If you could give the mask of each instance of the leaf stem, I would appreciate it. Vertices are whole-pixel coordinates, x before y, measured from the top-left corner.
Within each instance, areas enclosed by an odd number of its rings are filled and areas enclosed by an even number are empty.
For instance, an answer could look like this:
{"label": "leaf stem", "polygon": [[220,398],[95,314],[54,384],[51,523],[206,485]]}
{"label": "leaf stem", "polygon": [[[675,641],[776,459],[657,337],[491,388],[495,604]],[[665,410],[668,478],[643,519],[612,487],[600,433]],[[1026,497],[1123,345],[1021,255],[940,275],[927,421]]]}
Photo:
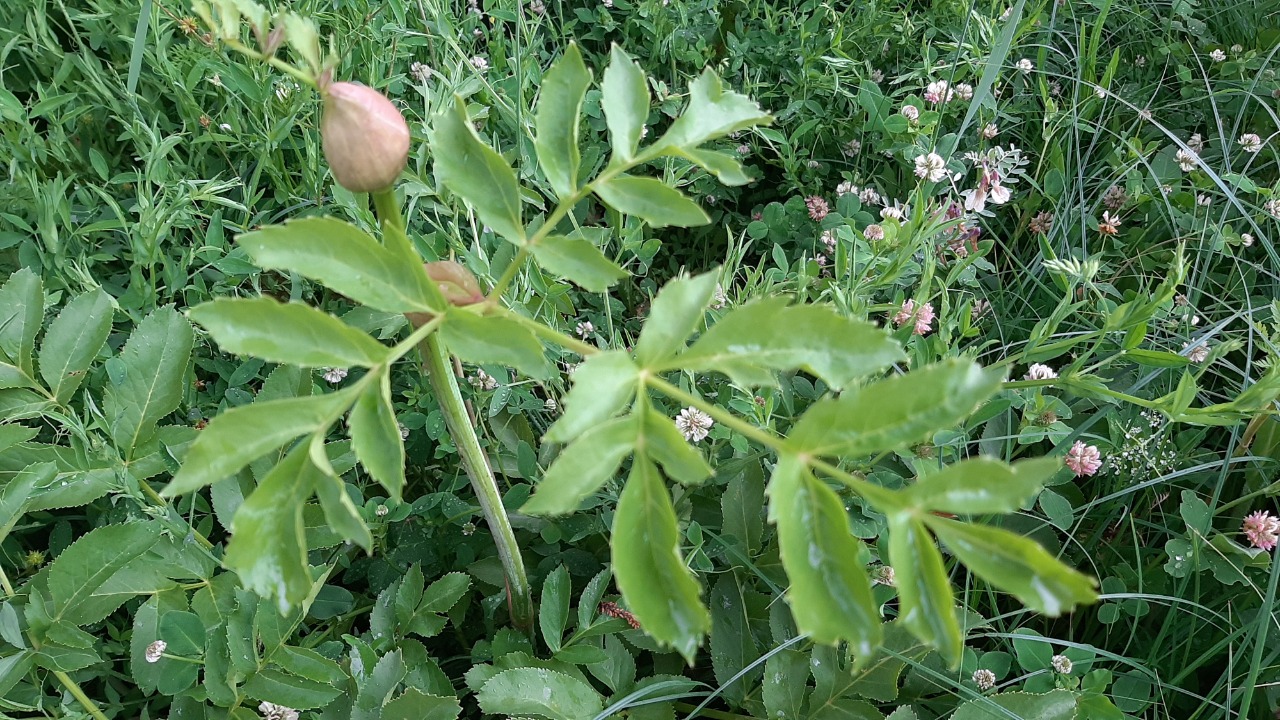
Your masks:
{"label": "leaf stem", "polygon": [[510,614],[515,625],[523,629],[531,629],[533,622],[533,606],[531,591],[516,538],[490,465],[467,413],[456,378],[439,335],[432,333],[421,342],[422,355],[429,379],[452,437],[483,513],[493,535],[506,578]]}
{"label": "leaf stem", "polygon": [[316,79],[309,74],[293,66],[274,55],[269,56],[246,45],[237,40],[223,37],[221,41],[228,47],[252,59],[263,61],[275,68],[291,76],[295,79],[312,88],[317,88]]}
{"label": "leaf stem", "polygon": [[[398,359],[416,346],[420,347],[428,378],[446,421],[446,425],[455,444],[494,540],[504,571],[508,594],[509,609],[513,624],[524,630],[532,629],[534,614],[531,588],[517,541],[492,470],[469,416],[447,353],[436,330],[443,321],[444,315],[439,315],[418,329],[393,349],[391,360]],[[375,207],[386,230],[403,232],[404,220],[393,191],[389,189],[374,194]]]}

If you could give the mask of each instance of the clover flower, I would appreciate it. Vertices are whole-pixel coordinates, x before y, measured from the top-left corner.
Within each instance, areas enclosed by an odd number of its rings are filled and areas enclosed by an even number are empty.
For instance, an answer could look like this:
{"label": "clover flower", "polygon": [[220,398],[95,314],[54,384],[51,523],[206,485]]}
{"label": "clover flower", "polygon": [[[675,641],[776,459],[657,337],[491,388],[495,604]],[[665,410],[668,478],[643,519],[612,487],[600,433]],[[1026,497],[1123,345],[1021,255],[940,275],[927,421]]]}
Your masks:
{"label": "clover flower", "polygon": [[1209,349],[1207,343],[1201,342],[1193,346],[1189,343],[1184,343],[1183,348],[1187,358],[1194,363],[1201,363],[1208,359]]}
{"label": "clover flower", "polygon": [[1195,151],[1179,149],[1175,155],[1175,159],[1180,168],[1183,172],[1190,172],[1196,167],[1198,156]]}
{"label": "clover flower", "polygon": [[980,669],[973,672],[972,679],[980,691],[988,691],[995,687],[996,677],[992,670],[986,669]]}
{"label": "clover flower", "polygon": [[1253,154],[1258,153],[1262,147],[1262,141],[1259,135],[1254,133],[1246,133],[1239,138],[1238,143],[1244,151]]}
{"label": "clover flower", "polygon": [[817,195],[806,198],[805,203],[810,217],[815,221],[821,222],[829,212],[829,206],[826,200]]}
{"label": "clover flower", "polygon": [[1101,454],[1096,446],[1087,445],[1082,441],[1076,441],[1067,454],[1065,460],[1067,466],[1079,477],[1090,476],[1096,473],[1102,465]]}
{"label": "clover flower", "polygon": [[677,428],[688,442],[695,443],[699,442],[707,437],[710,429],[714,424],[713,419],[706,413],[696,408],[686,406],[674,420]]}
{"label": "clover flower", "polygon": [[1051,665],[1056,672],[1063,674],[1068,674],[1072,671],[1073,665],[1072,661],[1064,655],[1054,655],[1051,659]]}
{"label": "clover flower", "polygon": [[578,323],[577,323],[575,331],[580,338],[585,338],[596,330],[590,321],[583,321]]}
{"label": "clover flower", "polygon": [[1246,517],[1244,521],[1242,531],[1254,547],[1269,551],[1274,549],[1280,537],[1280,519],[1265,511],[1256,511]]}
{"label": "clover flower", "polygon": [[1033,72],[1034,66],[1031,60],[1026,58],[1022,58],[1017,62],[1016,66],[1018,70],[1025,74]]}
{"label": "clover flower", "polygon": [[947,175],[946,164],[942,157],[936,153],[930,153],[916,157],[914,162],[915,168],[914,172],[917,177],[933,182],[938,182],[944,179]]}
{"label": "clover flower", "polygon": [[262,716],[263,720],[298,720],[299,716],[299,712],[291,708],[273,703],[265,701],[259,705],[258,709]]}
{"label": "clover flower", "polygon": [[892,316],[892,321],[896,327],[902,327],[909,323],[913,324],[913,334],[925,336],[932,328],[932,324],[936,316],[935,311],[931,303],[926,303],[919,305],[912,299],[907,299],[896,313]]}
{"label": "clover flower", "polygon": [[1024,377],[1024,380],[1034,381],[1037,380],[1049,380],[1058,378],[1058,375],[1053,368],[1044,364],[1036,363],[1030,365],[1027,372]]}
{"label": "clover flower", "polygon": [[149,645],[146,649],[144,655],[146,662],[154,664],[161,659],[167,647],[167,643],[162,640],[156,640]]}
{"label": "clover flower", "polygon": [[348,370],[344,368],[328,368],[324,370],[322,378],[331,384],[337,384],[347,377],[348,373]]}

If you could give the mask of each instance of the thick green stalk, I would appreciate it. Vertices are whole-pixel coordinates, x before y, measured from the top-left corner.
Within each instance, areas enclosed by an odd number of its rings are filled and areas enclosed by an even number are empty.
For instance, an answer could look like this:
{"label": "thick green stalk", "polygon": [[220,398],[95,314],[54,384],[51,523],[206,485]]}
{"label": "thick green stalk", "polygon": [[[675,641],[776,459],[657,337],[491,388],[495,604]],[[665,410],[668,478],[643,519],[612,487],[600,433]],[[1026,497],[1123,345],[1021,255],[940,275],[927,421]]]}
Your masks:
{"label": "thick green stalk", "polygon": [[[438,333],[430,332],[420,343],[422,359],[451,436],[457,448],[477,499],[493,536],[506,579],[510,613],[513,624],[523,629],[533,628],[534,613],[531,589],[511,523],[502,502],[496,480],[467,411],[448,355],[440,341]],[[374,194],[374,203],[385,231],[402,232],[405,226],[402,213],[391,189]]]}
{"label": "thick green stalk", "polygon": [[429,378],[450,432],[490,529],[493,535],[506,578],[510,613],[514,624],[522,628],[532,628],[533,606],[530,587],[513,529],[502,502],[496,480],[465,407],[449,357],[440,341],[438,333],[432,333],[420,345]]}

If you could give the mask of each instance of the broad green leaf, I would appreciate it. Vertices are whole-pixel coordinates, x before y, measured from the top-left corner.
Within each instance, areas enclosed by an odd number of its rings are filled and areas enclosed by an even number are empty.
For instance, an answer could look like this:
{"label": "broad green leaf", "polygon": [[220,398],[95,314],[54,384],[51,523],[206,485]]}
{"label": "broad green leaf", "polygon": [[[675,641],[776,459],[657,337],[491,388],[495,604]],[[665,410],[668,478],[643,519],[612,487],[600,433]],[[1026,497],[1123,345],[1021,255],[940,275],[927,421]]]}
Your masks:
{"label": "broad green leaf", "polygon": [[447,697],[425,693],[413,687],[408,687],[403,694],[389,701],[381,710],[381,720],[455,720],[461,713],[462,709],[456,697]]}
{"label": "broad green leaf", "polygon": [[740,385],[762,385],[775,383],[775,371],[804,368],[838,389],[857,379],[907,359],[900,346],[889,334],[869,323],[842,317],[829,305],[789,305],[786,297],[772,297],[740,306],[721,319],[671,364],[689,370],[723,372]]}
{"label": "broad green leaf", "polygon": [[48,587],[54,606],[52,616],[54,620],[63,620],[76,625],[98,622],[127,599],[121,595],[111,608],[91,601],[94,592],[125,566],[144,553],[159,540],[161,532],[157,524],[136,522],[103,526],[84,535],[59,555],[49,568]]}
{"label": "broad green leaf", "polygon": [[470,578],[466,573],[458,572],[453,572],[445,575],[428,586],[423,593],[422,598],[418,606],[418,613],[447,613],[454,607],[470,587]]}
{"label": "broad green leaf", "polygon": [[502,671],[486,681],[477,694],[476,699],[482,711],[487,715],[523,716],[534,715],[553,720],[590,720],[604,707],[601,698],[593,688],[582,680],[554,670],[531,667],[520,667]]}
{"label": "broad green leaf", "polygon": [[617,585],[645,632],[661,644],[673,646],[688,662],[692,663],[701,638],[710,628],[710,619],[707,609],[700,601],[700,585],[686,566],[680,552],[681,536],[668,492],[656,468],[646,456],[638,455],[633,462],[632,472],[618,502],[613,523],[612,551],[613,567]]}
{"label": "broad green leaf", "polygon": [[968,701],[959,705],[951,720],[1005,720],[1011,716],[1027,720],[1072,720],[1077,717],[1077,694],[1068,690],[1059,689],[1043,694],[1036,694],[1021,692],[1010,692]]}
{"label": "broad green leaf", "polygon": [[104,414],[117,448],[130,458],[139,446],[152,435],[159,420],[177,408],[186,390],[184,382],[194,341],[194,332],[189,322],[169,305],[155,310],[136,326],[119,355],[119,372],[111,373],[104,399]]}
{"label": "broad green leaf", "polygon": [[546,441],[561,443],[569,441],[605,421],[630,403],[636,392],[639,369],[627,354],[621,351],[608,351],[588,357],[572,374],[572,388],[564,399],[564,413],[551,427],[545,435]]}
{"label": "broad green leaf", "polygon": [[388,701],[407,671],[401,650],[395,650],[382,656],[369,674],[360,684],[352,711],[350,720],[379,720],[381,707]]}
{"label": "broad green leaf", "polygon": [[652,307],[635,348],[637,362],[643,367],[654,367],[679,352],[687,339],[702,322],[708,305],[717,287],[717,273],[709,272],[695,277],[675,279],[667,283],[653,300]]}
{"label": "broad green leaf", "polygon": [[[323,448],[317,449],[321,438],[315,435],[310,445],[309,452],[313,465],[317,466],[318,472],[315,481],[315,492],[320,502],[325,519],[329,526],[343,538],[358,545],[368,551],[372,549],[372,534],[347,490],[345,482],[335,473]],[[321,455],[322,462],[317,462],[317,455]]]}
{"label": "broad green leaf", "polygon": [[272,661],[291,674],[320,682],[341,683],[346,679],[346,674],[337,663],[315,651],[306,648],[284,645],[271,655]]}
{"label": "broad green leaf", "polygon": [[453,105],[435,116],[430,134],[431,150],[435,158],[435,173],[441,183],[473,207],[478,218],[500,236],[518,245],[524,245],[526,237],[522,220],[520,186],[514,171],[502,157],[479,138],[467,117],[465,101],[455,96]]}
{"label": "broad green leaf", "polygon": [[[20,519],[28,506],[36,488],[45,486],[55,478],[57,473],[57,466],[54,462],[32,463],[11,476],[9,480],[0,488],[0,543],[6,538]],[[0,434],[4,430],[6,426],[0,426]]]}
{"label": "broad green leaf", "polygon": [[32,357],[36,337],[42,325],[44,308],[44,294],[40,276],[28,268],[23,268],[12,274],[0,289],[0,359],[6,360],[29,377],[35,378]]}
{"label": "broad green leaf", "polygon": [[521,507],[521,512],[532,515],[561,515],[575,512],[581,503],[615,475],[623,459],[635,449],[638,432],[636,419],[631,415],[600,424],[582,434],[571,444],[566,447],[550,466],[537,486],[534,495]]}
{"label": "broad green leaf", "polygon": [[724,692],[726,701],[735,706],[740,705],[747,692],[762,675],[762,670],[757,666],[733,684],[728,681],[757,660],[761,653],[753,635],[750,615],[742,589],[734,573],[722,573],[709,594],[709,605],[716,610],[711,615],[712,624],[709,636],[710,657],[715,678]]}
{"label": "broad green leaf", "polygon": [[900,622],[923,641],[938,648],[944,659],[953,667],[960,662],[963,645],[963,637],[957,620],[951,584],[947,576],[940,553],[922,522],[905,513],[896,513],[889,516],[889,550],[890,562],[895,571],[895,584],[899,592]]}
{"label": "broad green leaf", "polygon": [[269,297],[252,298],[223,298],[204,303],[188,311],[188,315],[207,330],[224,352],[309,367],[372,367],[384,361],[390,355],[390,349],[363,333],[324,312],[300,303],[281,303]]}
{"label": "broad green leaf", "polygon": [[1097,598],[1096,583],[1090,578],[1070,568],[1051,555],[1033,540],[999,528],[958,522],[935,516],[926,516],[925,521],[952,553],[975,574],[993,585],[1012,594],[1030,609],[1045,615],[1056,617],[1073,609],[1076,605],[1094,602]]}
{"label": "broad green leaf", "polygon": [[134,681],[144,692],[155,692],[161,677],[172,661],[164,659],[156,663],[147,662],[145,657],[146,651],[153,642],[160,639],[159,620],[161,615],[186,609],[185,592],[179,589],[155,594],[140,606],[134,614],[130,644],[130,660],[131,674]]}
{"label": "broad green leaf", "polygon": [[954,425],[969,415],[999,388],[1003,377],[996,372],[984,370],[972,361],[952,359],[862,387],[848,389],[838,398],[824,398],[813,405],[796,424],[788,440],[792,450],[820,455],[864,455],[904,447],[921,439],[928,434]]}
{"label": "broad green leaf", "polygon": [[721,80],[715,72],[708,68],[691,83],[689,90],[690,104],[655,145],[662,146],[670,145],[685,148],[694,148],[705,142],[755,125],[771,123],[772,118],[760,109],[757,103],[746,96],[724,88]]}
{"label": "broad green leaf", "polygon": [[170,611],[161,614],[158,627],[160,638],[167,642],[167,651],[175,655],[186,656],[196,656],[205,650],[206,630],[204,624],[196,614],[186,611]]}
{"label": "broad green leaf", "polygon": [[578,173],[580,154],[578,146],[580,109],[591,80],[591,75],[584,63],[577,45],[571,42],[562,56],[543,76],[537,107],[535,148],[540,166],[561,200],[572,196],[578,189]]}
{"label": "broad green leaf", "polygon": [[[881,720],[885,717],[875,706],[865,701],[851,698],[840,698],[832,701],[810,716],[811,720]],[[909,706],[901,706],[909,710]]]}
{"label": "broad green leaf", "polygon": [[0,697],[9,697],[9,692],[16,684],[29,675],[35,663],[35,657],[31,651],[26,649],[0,658]]}
{"label": "broad green leaf", "polygon": [[406,263],[392,250],[378,243],[373,237],[351,224],[333,217],[309,217],[269,226],[238,236],[237,244],[246,250],[255,263],[265,269],[295,272],[371,308],[395,313],[437,311],[438,296],[420,263]]}
{"label": "broad green leaf", "polygon": [[111,330],[113,309],[111,297],[100,289],[78,296],[70,301],[50,325],[41,344],[39,359],[40,373],[50,391],[62,402],[69,400],[84,379],[85,373],[104,345]]}
{"label": "broad green leaf", "polygon": [[650,109],[650,96],[644,73],[637,63],[615,44],[611,47],[610,63],[604,72],[601,88],[602,96],[601,103],[606,119],[615,160],[630,161],[635,156]]}
{"label": "broad green leaf", "polygon": [[1026,460],[1011,464],[989,457],[979,457],[962,461],[925,475],[905,492],[908,502],[924,510],[931,511],[937,510],[957,514],[1006,513],[1017,511],[1043,488],[1045,481],[1052,477],[1062,466],[1060,460],[1051,457]]}
{"label": "broad green leaf", "polygon": [[231,409],[215,417],[191,446],[179,471],[161,494],[170,497],[196,490],[234,474],[254,460],[300,436],[318,431],[334,422],[355,399],[353,392],[349,389],[324,395],[259,402]]}
{"label": "broad green leaf", "polygon": [[16,366],[5,362],[0,362],[0,390],[5,390],[19,388],[29,388],[36,389],[38,385],[33,378],[32,378]]}
{"label": "broad green leaf", "polygon": [[1187,366],[1190,362],[1190,358],[1174,353],[1162,351],[1138,349],[1131,349],[1124,353],[1125,357],[1141,365],[1162,368],[1175,368]]}
{"label": "broad green leaf", "polygon": [[308,563],[302,509],[314,490],[316,472],[308,456],[308,449],[304,444],[290,452],[261,482],[238,509],[232,523],[232,535],[225,552],[224,565],[238,574],[243,585],[262,597],[274,599],[281,615],[303,602],[311,591],[312,581]]}
{"label": "broad green leaf", "polygon": [[245,682],[242,689],[244,694],[256,700],[266,701],[287,707],[300,710],[324,707],[341,694],[340,690],[332,685],[292,675],[275,668],[266,668],[250,676]]}
{"label": "broad green leaf", "polygon": [[551,652],[555,653],[560,650],[564,630],[568,620],[571,586],[571,582],[567,569],[561,564],[548,575],[544,582],[539,603],[539,626],[544,641]]}
{"label": "broad green leaf", "polygon": [[402,438],[391,397],[389,373],[385,371],[380,374],[379,381],[376,386],[369,386],[356,400],[349,415],[348,424],[353,448],[361,463],[373,478],[388,492],[391,499],[399,504],[405,480],[405,453]]}
{"label": "broad green leaf", "polygon": [[710,222],[710,217],[693,201],[679,191],[656,179],[626,175],[620,175],[594,185],[595,192],[606,204],[620,212],[641,218],[656,228],[671,226],[686,227],[704,225]]}
{"label": "broad green leaf", "polygon": [[765,706],[767,718],[781,720],[800,720],[803,716],[803,708],[810,675],[809,659],[806,653],[793,649],[787,649],[771,656],[765,666],[764,680],[761,694]]}
{"label": "broad green leaf", "polygon": [[703,150],[683,149],[678,152],[668,151],[668,154],[678,155],[689,160],[716,176],[721,183],[730,186],[741,186],[749,183],[752,179],[745,171],[741,163],[735,158],[727,154],[710,150]]}
{"label": "broad green leaf", "polygon": [[538,264],[550,272],[564,276],[588,291],[595,292],[604,292],[622,278],[627,277],[628,273],[611,260],[607,258],[595,244],[583,237],[551,235],[529,247]]}
{"label": "broad green leaf", "polygon": [[731,478],[721,498],[722,518],[722,534],[735,538],[748,553],[753,553],[759,549],[763,533],[764,484],[763,471],[758,461],[745,463],[739,472]]}
{"label": "broad green leaf", "polygon": [[529,377],[544,378],[551,376],[553,369],[546,359],[542,345],[531,331],[516,321],[496,316],[481,316],[460,308],[450,310],[440,329],[441,336],[449,351],[465,361],[478,364],[493,363],[513,367]]}
{"label": "broad green leaf", "polygon": [[862,542],[851,534],[846,509],[834,491],[813,476],[796,455],[781,455],[767,489],[771,501],[770,513],[777,526],[781,558],[790,583],[788,598],[798,629],[818,643],[831,644],[848,641],[857,657],[868,658],[880,642],[882,634],[881,622],[871,591],[869,579],[858,559],[865,554]]}
{"label": "broad green leaf", "polygon": [[652,458],[661,465],[667,476],[683,484],[697,484],[710,477],[713,471],[701,453],[683,437],[673,420],[650,408],[642,416],[639,443]]}

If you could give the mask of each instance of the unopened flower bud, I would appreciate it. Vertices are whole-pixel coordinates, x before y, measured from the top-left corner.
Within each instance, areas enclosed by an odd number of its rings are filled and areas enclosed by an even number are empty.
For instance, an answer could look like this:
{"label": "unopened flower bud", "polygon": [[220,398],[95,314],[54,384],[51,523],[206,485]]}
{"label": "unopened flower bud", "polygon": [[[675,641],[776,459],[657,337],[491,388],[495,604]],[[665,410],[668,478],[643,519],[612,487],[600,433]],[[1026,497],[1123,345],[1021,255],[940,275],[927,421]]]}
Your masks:
{"label": "unopened flower bud", "polygon": [[[474,274],[464,266],[453,261],[424,262],[427,275],[434,281],[447,302],[455,306],[464,306],[483,302],[485,297]],[[406,316],[415,327],[420,327],[431,320],[433,316],[429,313],[407,313]]]}
{"label": "unopened flower bud", "polygon": [[321,131],[324,153],[338,184],[353,192],[374,192],[387,189],[397,180],[406,165],[410,142],[410,132],[402,115],[392,102],[376,90],[360,84],[348,82],[335,82],[328,85],[325,94]]}

